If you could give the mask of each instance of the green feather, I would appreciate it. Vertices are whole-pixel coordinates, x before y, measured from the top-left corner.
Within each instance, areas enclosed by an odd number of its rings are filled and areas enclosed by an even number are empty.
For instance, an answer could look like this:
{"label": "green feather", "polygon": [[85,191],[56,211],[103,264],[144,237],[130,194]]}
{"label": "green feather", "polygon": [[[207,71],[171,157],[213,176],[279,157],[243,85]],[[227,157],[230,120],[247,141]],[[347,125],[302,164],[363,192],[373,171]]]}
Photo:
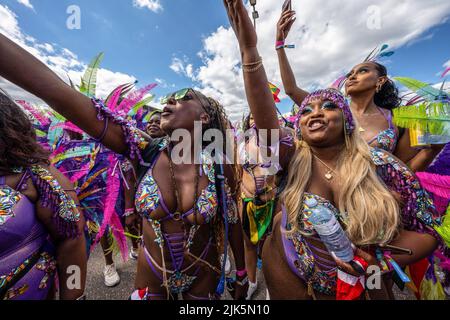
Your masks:
{"label": "green feather", "polygon": [[104,53],[102,52],[93,59],[89,65],[86,71],[81,80],[80,91],[82,93],[90,97],[91,97],[95,96],[96,90],[97,74],[100,64],[104,57]]}
{"label": "green feather", "polygon": [[393,120],[395,125],[404,128],[408,128],[412,130],[417,130],[434,135],[450,135],[450,107],[448,103],[440,102],[436,102],[432,103],[427,103],[397,108],[392,111],[394,116]]}
{"label": "green feather", "polygon": [[415,79],[404,77],[394,77],[394,79],[409,89],[413,91],[417,94],[431,101],[435,100],[442,95],[442,92],[428,84]]}
{"label": "green feather", "polygon": [[443,219],[442,225],[438,227],[435,227],[436,232],[437,231],[444,241],[447,247],[450,248],[450,205],[447,209],[447,211],[445,216]]}
{"label": "green feather", "polygon": [[128,113],[128,116],[132,117],[136,115],[139,110],[140,109],[152,101],[153,101],[154,97],[155,96],[150,96],[146,98],[145,98],[139,102],[132,108],[130,110]]}

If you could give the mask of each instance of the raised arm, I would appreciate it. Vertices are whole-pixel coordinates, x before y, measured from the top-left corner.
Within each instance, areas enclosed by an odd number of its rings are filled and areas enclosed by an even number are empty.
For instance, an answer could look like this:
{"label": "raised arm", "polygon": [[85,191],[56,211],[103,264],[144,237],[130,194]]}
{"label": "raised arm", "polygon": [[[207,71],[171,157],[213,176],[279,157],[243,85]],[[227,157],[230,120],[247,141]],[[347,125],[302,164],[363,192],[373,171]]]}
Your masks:
{"label": "raised arm", "polygon": [[238,40],[242,59],[245,87],[248,103],[252,112],[256,126],[260,129],[279,129],[278,119],[274,100],[272,94],[269,89],[267,76],[260,56],[257,47],[257,35],[242,0],[224,0],[224,4],[231,24]]}
{"label": "raised arm", "polygon": [[414,172],[425,171],[443,149],[446,145],[432,145],[431,147],[420,150],[411,147],[410,142],[410,137],[409,130],[406,128],[405,132],[400,139],[394,154],[403,162]]}
{"label": "raised arm", "polygon": [[[291,67],[284,47],[279,47],[281,48],[277,48],[277,52],[279,63],[282,80],[285,92],[296,104],[300,106],[303,101],[309,93],[305,91],[298,87],[296,81],[294,73]],[[282,13],[277,25],[277,34],[276,39],[277,43],[284,43],[292,26],[296,19],[295,16],[295,11],[290,10],[282,12]]]}
{"label": "raised arm", "polygon": [[[0,33],[0,76],[1,76],[40,98],[46,102],[49,106],[68,119],[94,138],[100,138],[104,132],[105,126],[104,121],[97,120],[97,112],[89,98],[78,92],[62,81],[55,73],[33,56]],[[128,148],[121,127],[110,122],[107,129],[106,134],[102,142],[104,145],[114,151],[122,154],[126,152]]]}

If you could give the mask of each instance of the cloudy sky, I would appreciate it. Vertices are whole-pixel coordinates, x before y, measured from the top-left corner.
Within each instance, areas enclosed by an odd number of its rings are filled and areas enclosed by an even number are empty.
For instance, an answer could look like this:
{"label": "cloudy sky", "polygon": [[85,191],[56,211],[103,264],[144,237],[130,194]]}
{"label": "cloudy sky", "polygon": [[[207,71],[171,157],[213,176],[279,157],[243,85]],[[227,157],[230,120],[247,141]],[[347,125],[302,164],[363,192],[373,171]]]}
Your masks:
{"label": "cloudy sky", "polygon": [[[246,108],[237,44],[228,23],[221,0],[51,0],[0,0],[0,32],[17,42],[48,65],[67,81],[67,75],[77,83],[90,60],[101,51],[106,54],[99,75],[98,96],[103,97],[115,86],[138,79],[140,87],[156,81],[160,85],[153,91],[159,96],[181,88],[194,86],[220,100],[235,120]],[[327,85],[363,59],[375,46],[386,43],[395,49],[395,55],[384,61],[391,76],[411,76],[430,83],[440,81],[438,74],[450,65],[450,1],[446,0],[326,0],[293,0],[293,7],[298,16],[288,40],[297,47],[288,51],[299,85],[310,89]],[[282,0],[258,0],[257,7],[261,17],[258,22],[259,47],[271,82],[282,88],[274,46],[276,25],[281,9]],[[15,98],[36,99],[1,79],[0,86],[7,89]],[[74,14],[80,12],[80,28],[72,29]],[[292,102],[285,98],[279,108],[284,112],[289,110]]]}

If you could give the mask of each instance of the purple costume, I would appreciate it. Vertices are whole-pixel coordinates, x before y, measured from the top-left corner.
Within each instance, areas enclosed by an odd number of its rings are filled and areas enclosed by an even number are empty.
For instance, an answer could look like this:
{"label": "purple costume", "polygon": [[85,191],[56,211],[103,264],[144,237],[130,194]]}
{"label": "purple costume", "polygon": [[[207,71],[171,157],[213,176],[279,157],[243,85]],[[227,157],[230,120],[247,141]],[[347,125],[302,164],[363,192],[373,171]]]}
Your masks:
{"label": "purple costume", "polygon": [[36,205],[29,200],[22,192],[27,189],[27,180],[31,178],[40,195],[40,200],[43,206],[48,207],[53,211],[52,221],[62,237],[73,238],[78,236],[77,222],[80,218],[74,202],[64,191],[47,169],[35,166],[24,172],[18,185],[14,189],[7,185],[4,176],[0,176],[0,300],[42,300],[48,298],[55,281],[56,266],[55,255],[55,249],[50,239],[49,233],[36,216]]}

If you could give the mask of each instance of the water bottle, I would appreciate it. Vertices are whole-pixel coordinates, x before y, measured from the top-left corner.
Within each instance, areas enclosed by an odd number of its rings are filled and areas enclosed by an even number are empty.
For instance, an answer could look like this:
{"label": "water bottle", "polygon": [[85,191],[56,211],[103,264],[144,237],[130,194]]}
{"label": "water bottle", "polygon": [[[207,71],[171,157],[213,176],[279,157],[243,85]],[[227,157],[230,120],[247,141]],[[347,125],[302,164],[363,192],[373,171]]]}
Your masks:
{"label": "water bottle", "polygon": [[333,213],[330,209],[322,205],[319,205],[316,199],[311,198],[305,201],[305,203],[311,212],[308,220],[313,226],[322,241],[330,253],[333,251],[338,258],[345,262],[350,262],[354,257],[352,245],[345,232]]}

